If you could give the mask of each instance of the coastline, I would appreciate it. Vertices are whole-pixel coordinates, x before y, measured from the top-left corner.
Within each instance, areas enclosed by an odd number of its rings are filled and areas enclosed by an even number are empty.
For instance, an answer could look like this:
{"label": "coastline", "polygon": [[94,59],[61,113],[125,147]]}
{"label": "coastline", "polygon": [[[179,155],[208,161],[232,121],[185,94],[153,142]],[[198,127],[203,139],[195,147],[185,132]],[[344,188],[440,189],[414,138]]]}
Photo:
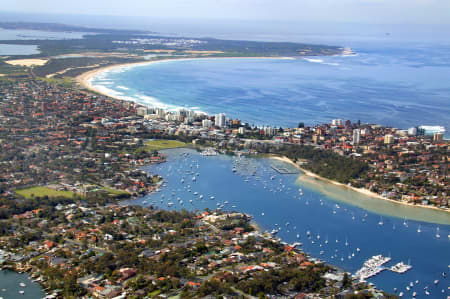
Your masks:
{"label": "coastline", "polygon": [[418,208],[425,208],[434,210],[444,212],[450,213],[450,210],[447,210],[436,207],[413,204],[394,200],[386,198],[376,193],[366,189],[362,188],[358,188],[329,179],[318,175],[312,172],[301,167],[293,161],[287,157],[283,156],[271,155],[270,158],[288,163],[294,166],[298,169],[304,174],[312,178],[326,182],[340,187],[344,187],[350,190],[357,192],[366,196],[383,200],[393,203],[411,207]]}
{"label": "coastline", "polygon": [[82,87],[102,95],[121,100],[124,100],[114,95],[109,94],[93,86],[90,81],[93,77],[105,72],[126,67],[132,67],[137,66],[150,65],[155,63],[175,61],[197,60],[216,59],[265,59],[294,60],[297,58],[291,57],[282,57],[284,56],[276,57],[251,57],[232,56],[228,57],[188,57],[176,58],[166,59],[168,58],[154,60],[144,61],[132,63],[128,63],[111,65],[94,69],[81,74],[74,78],[77,83]]}
{"label": "coastline", "polygon": [[[97,68],[83,73],[75,78],[76,82],[82,87],[99,94],[120,100],[125,100],[119,96],[109,94],[100,89],[97,88],[90,83],[90,80],[95,76],[105,72],[126,67],[131,67],[145,65],[150,65],[155,63],[175,61],[200,60],[205,59],[278,59],[282,60],[291,59],[297,59],[293,57],[235,57],[231,56],[229,57],[198,57],[166,58],[154,60],[137,62],[133,63],[118,64]],[[450,210],[442,209],[437,207],[418,204],[413,204],[401,201],[394,200],[386,198],[376,193],[364,188],[358,188],[329,179],[320,176],[308,170],[304,169],[287,157],[283,157],[274,155],[269,158],[272,158],[286,162],[293,165],[303,173],[309,177],[329,183],[339,187],[343,187],[369,197],[384,200],[392,203],[410,207],[432,209],[432,210],[450,213]]]}

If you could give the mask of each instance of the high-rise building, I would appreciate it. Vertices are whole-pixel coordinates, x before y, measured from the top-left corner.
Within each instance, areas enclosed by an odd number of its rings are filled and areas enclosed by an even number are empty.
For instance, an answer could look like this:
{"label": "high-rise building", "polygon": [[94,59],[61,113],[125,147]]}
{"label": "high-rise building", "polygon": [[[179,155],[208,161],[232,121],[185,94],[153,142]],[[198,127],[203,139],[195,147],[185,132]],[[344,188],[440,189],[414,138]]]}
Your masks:
{"label": "high-rise building", "polygon": [[165,113],[164,109],[160,108],[157,108],[156,111],[155,111],[159,118],[163,118],[165,117]]}
{"label": "high-rise building", "polygon": [[387,135],[385,135],[384,139],[384,143],[387,144],[393,144],[394,142],[394,136],[389,134]]}
{"label": "high-rise building", "polygon": [[148,114],[148,108],[146,107],[138,107],[136,111],[138,116],[142,116],[142,117]]}
{"label": "high-rise building", "polygon": [[215,126],[220,127],[221,127],[221,128],[226,126],[226,114],[222,113],[220,113],[215,115]]}
{"label": "high-rise building", "polygon": [[443,141],[443,133],[439,132],[438,133],[434,133],[433,137],[433,141],[435,142],[439,142]]}
{"label": "high-rise building", "polygon": [[353,144],[359,144],[360,142],[360,137],[361,133],[360,129],[354,129],[353,132]]}
{"label": "high-rise building", "polygon": [[342,126],[343,124],[343,120],[341,119],[333,119],[332,121],[332,125],[337,126]]}
{"label": "high-rise building", "polygon": [[203,120],[202,121],[202,127],[205,128],[210,128],[212,125],[213,124],[211,120],[209,119],[205,119]]}
{"label": "high-rise building", "polygon": [[408,135],[412,136],[416,136],[418,132],[417,129],[417,127],[412,127],[408,129]]}
{"label": "high-rise building", "polygon": [[245,127],[240,127],[239,126],[238,133],[243,135],[244,133],[245,135],[246,129],[245,131]]}
{"label": "high-rise building", "polygon": [[275,135],[276,131],[276,129],[269,126],[265,127],[264,128],[264,134],[268,136],[272,136]]}

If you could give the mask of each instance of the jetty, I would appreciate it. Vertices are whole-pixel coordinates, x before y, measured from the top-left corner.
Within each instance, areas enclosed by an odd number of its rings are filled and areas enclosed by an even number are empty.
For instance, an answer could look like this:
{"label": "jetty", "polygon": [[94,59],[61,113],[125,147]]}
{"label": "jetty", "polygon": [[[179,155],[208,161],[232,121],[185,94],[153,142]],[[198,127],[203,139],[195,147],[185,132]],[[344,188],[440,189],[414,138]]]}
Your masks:
{"label": "jetty", "polygon": [[293,169],[291,170],[285,167],[270,166],[273,168],[271,169],[273,169],[279,173],[280,174],[298,174],[299,172],[297,170]]}

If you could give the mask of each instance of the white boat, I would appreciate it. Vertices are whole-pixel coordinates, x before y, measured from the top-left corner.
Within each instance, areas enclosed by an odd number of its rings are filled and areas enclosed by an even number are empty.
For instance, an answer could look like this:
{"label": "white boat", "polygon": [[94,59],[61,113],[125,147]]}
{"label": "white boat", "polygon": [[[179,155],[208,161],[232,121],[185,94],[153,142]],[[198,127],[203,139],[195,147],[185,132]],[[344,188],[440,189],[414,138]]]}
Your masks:
{"label": "white boat", "polygon": [[379,226],[382,226],[384,224],[383,221],[382,217],[380,217],[380,221],[378,223]]}
{"label": "white boat", "polygon": [[436,232],[436,238],[440,238],[439,227],[437,227]]}
{"label": "white boat", "polygon": [[399,273],[403,273],[411,269],[412,267],[412,266],[404,264],[403,262],[400,262],[390,268],[391,271]]}
{"label": "white boat", "polygon": [[22,287],[26,287],[26,284],[21,282],[19,285]]}
{"label": "white boat", "polygon": [[418,233],[422,232],[421,231],[421,227],[419,223],[419,226],[417,230]]}

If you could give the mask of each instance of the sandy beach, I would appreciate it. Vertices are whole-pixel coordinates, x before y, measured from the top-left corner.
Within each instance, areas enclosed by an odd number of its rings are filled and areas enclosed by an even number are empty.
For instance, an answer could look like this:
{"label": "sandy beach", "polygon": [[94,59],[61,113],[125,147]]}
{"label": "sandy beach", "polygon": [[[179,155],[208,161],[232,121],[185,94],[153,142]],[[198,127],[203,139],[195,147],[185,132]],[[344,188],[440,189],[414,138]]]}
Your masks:
{"label": "sandy beach", "polygon": [[99,89],[94,87],[90,82],[91,78],[104,72],[124,67],[130,67],[144,65],[149,65],[155,63],[174,61],[196,60],[203,59],[285,59],[283,60],[292,59],[296,59],[292,57],[186,57],[184,58],[180,58],[164,59],[145,61],[133,63],[121,64],[112,65],[95,69],[84,73],[80,75],[75,78],[76,82],[80,84],[83,87],[87,89],[103,95],[118,99],[121,99],[113,95],[108,94],[103,91]]}
{"label": "sandy beach", "polygon": [[450,213],[450,211],[431,206],[420,205],[403,202],[390,199],[384,197],[376,193],[366,189],[362,188],[358,188],[334,181],[320,176],[316,174],[301,167],[293,161],[287,157],[283,156],[278,156],[272,155],[270,158],[288,163],[294,166],[307,176],[341,187],[344,187],[356,192],[360,193],[369,197],[380,199],[391,202],[397,204],[418,208],[425,208]]}
{"label": "sandy beach", "polygon": [[[124,67],[130,67],[172,61],[196,60],[201,59],[235,59],[240,58],[251,59],[296,59],[292,57],[191,57],[183,58],[163,59],[139,62],[133,63],[112,65],[95,69],[84,73],[75,78],[78,83],[83,87],[87,89],[103,95],[118,99],[122,99],[118,97],[104,92],[104,91],[97,88],[90,83],[91,78],[104,72]],[[380,199],[397,204],[418,208],[423,208],[432,209],[449,213],[450,210],[446,210],[435,207],[408,203],[389,199],[369,190],[362,188],[358,188],[337,182],[320,176],[299,166],[287,157],[271,156],[271,158],[286,162],[298,168],[301,172],[310,177],[327,182],[340,187],[344,187],[369,197]]]}

